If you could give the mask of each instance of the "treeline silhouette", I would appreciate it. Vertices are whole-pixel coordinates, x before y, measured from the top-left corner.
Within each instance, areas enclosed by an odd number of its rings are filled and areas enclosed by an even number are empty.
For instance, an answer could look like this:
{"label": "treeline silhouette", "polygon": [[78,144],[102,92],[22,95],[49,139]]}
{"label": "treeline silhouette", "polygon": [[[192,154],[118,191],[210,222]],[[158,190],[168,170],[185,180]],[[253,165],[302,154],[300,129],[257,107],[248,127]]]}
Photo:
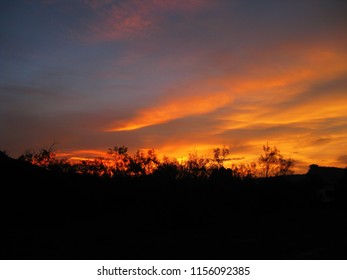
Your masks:
{"label": "treeline silhouette", "polygon": [[17,159],[10,158],[5,152],[0,153],[1,203],[3,243],[0,250],[2,259],[338,259],[347,257],[347,216],[346,169],[311,166],[308,174],[292,175],[293,160],[284,158],[276,148],[264,145],[259,161],[253,164],[224,166],[231,159],[226,147],[214,150],[213,158],[201,157],[194,152],[183,162],[166,158],[160,160],[154,151],[138,152],[130,156],[125,146],[112,148],[107,157],[88,160],[73,164],[65,159],[57,159],[52,149],[43,149],[36,153],[28,152]]}
{"label": "treeline silhouette", "polygon": [[188,155],[187,159],[180,161],[175,158],[164,156],[161,160],[154,149],[149,149],[145,151],[138,150],[134,155],[129,155],[127,146],[116,146],[107,150],[107,156],[103,157],[89,158],[73,163],[66,158],[62,159],[57,158],[52,146],[48,149],[42,149],[38,152],[32,151],[28,151],[19,157],[19,160],[28,162],[35,165],[51,170],[61,172],[93,175],[106,178],[127,177],[142,177],[148,175],[161,176],[179,180],[184,178],[199,179],[207,179],[216,176],[230,178],[247,179],[259,177],[269,177],[293,174],[293,170],[294,162],[291,158],[285,159],[278,149],[267,144],[263,146],[263,153],[259,158],[258,162],[235,164],[236,163],[229,164],[229,167],[225,167],[225,163],[234,160],[230,157],[230,149],[224,146],[220,148],[213,149],[213,157],[200,156],[196,150]]}

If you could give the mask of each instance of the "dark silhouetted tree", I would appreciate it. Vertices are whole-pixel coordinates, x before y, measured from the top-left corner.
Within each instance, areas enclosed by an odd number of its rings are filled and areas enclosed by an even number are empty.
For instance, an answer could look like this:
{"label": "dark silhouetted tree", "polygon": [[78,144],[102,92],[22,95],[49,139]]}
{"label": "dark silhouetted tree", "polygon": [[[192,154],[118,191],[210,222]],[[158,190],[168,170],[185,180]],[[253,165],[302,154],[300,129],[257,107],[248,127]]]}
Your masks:
{"label": "dark silhouetted tree", "polygon": [[257,164],[254,162],[250,162],[252,163],[242,163],[237,165],[233,164],[231,168],[235,177],[242,179],[248,179],[255,178],[257,175]]}
{"label": "dark silhouetted tree", "polygon": [[154,174],[160,177],[170,179],[172,180],[181,178],[182,174],[182,166],[178,161],[176,158],[170,158],[166,156],[164,156],[162,160],[159,163],[156,170],[155,170]]}
{"label": "dark silhouetted tree", "polygon": [[208,173],[209,167],[208,165],[210,161],[208,158],[201,156],[198,155],[197,151],[192,152],[194,153],[189,153],[188,158],[185,162],[184,165],[185,170],[187,174],[193,177],[197,178],[208,177]]}
{"label": "dark silhouetted tree", "polygon": [[105,163],[105,159],[101,157],[100,157],[88,160],[82,160],[81,163],[77,164],[75,168],[78,173],[91,175],[103,177],[109,177],[113,175],[113,174],[109,167]]}
{"label": "dark silhouetted tree", "polygon": [[223,146],[222,148],[215,148],[213,151],[213,158],[211,164],[211,168],[215,169],[219,169],[223,167],[224,167],[224,163],[227,159],[228,161],[227,157],[230,153],[230,151],[227,147]]}
{"label": "dark silhouetted tree", "polygon": [[112,171],[114,175],[126,175],[129,170],[129,167],[131,162],[131,158],[128,153],[128,148],[124,146],[116,146],[113,148],[109,148],[108,153],[111,157],[113,162],[113,169]]}
{"label": "dark silhouetted tree", "polygon": [[292,169],[294,165],[294,161],[291,158],[285,159],[278,149],[275,147],[270,147],[267,142],[267,144],[263,146],[263,152],[264,152],[259,158],[259,164],[260,172],[261,176],[265,177],[269,177],[282,175],[286,175],[293,174],[293,170]]}
{"label": "dark silhouetted tree", "polygon": [[6,151],[0,150],[0,160],[4,159],[8,159],[9,157]]}
{"label": "dark silhouetted tree", "polygon": [[129,174],[132,175],[137,175],[139,176],[152,174],[157,168],[160,162],[156,153],[154,149],[151,149],[146,152],[140,151],[138,150],[133,157],[130,158],[129,170]]}

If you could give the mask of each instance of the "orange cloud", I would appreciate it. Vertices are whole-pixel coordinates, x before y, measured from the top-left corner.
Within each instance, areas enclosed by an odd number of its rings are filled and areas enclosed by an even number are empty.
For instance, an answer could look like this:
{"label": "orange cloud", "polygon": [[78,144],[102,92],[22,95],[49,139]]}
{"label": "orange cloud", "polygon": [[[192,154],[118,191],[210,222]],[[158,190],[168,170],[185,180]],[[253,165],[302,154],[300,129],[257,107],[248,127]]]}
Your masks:
{"label": "orange cloud", "polygon": [[198,96],[182,97],[176,100],[170,100],[162,104],[155,107],[145,109],[139,112],[135,118],[122,122],[111,128],[107,131],[120,131],[133,130],[153,125],[161,124],[175,119],[182,118],[187,116],[203,114],[211,112],[226,105],[231,101],[231,97],[227,94],[223,93],[213,93],[207,96]]}
{"label": "orange cloud", "polygon": [[[329,49],[314,47],[287,54],[288,59],[279,63],[275,61],[283,55],[283,50],[274,51],[270,57],[258,57],[255,64],[238,73],[226,73],[218,77],[208,77],[187,85],[187,89],[182,91],[182,87],[169,91],[171,96],[176,95],[177,99],[167,97],[165,102],[159,102],[154,106],[138,111],[135,118],[117,122],[108,131],[119,131],[134,130],[151,125],[164,124],[169,128],[172,120],[194,116],[202,116],[208,114],[208,118],[216,121],[213,127],[206,124],[198,124],[206,127],[205,136],[197,139],[194,126],[191,127],[191,132],[187,133],[188,126],[183,128],[182,135],[172,137],[168,134],[164,143],[157,142],[155,146],[160,151],[169,155],[182,158],[195,147],[201,154],[209,154],[215,146],[228,145],[233,146],[232,157],[244,157],[244,161],[256,161],[261,151],[261,146],[267,142],[280,148],[285,157],[291,157],[297,160],[297,172],[302,173],[306,172],[308,165],[314,163],[329,165],[341,166],[341,161],[336,160],[342,152],[346,154],[347,146],[344,142],[347,132],[347,98],[345,85],[338,86],[338,80],[342,80],[347,74],[347,53],[336,48]],[[224,89],[217,94],[213,89],[218,87]],[[327,141],[319,141],[320,137]],[[200,89],[202,94],[196,94]]]}
{"label": "orange cloud", "polygon": [[[278,112],[274,112],[278,103],[297,98],[310,88],[312,84],[322,80],[328,80],[347,72],[347,56],[342,53],[336,53],[319,50],[317,51],[309,51],[307,57],[302,57],[298,60],[288,64],[280,69],[271,66],[266,68],[262,66],[248,68],[248,73],[225,75],[221,77],[208,79],[201,81],[195,81],[194,85],[187,85],[187,90],[182,90],[182,87],[169,91],[176,99],[169,98],[165,101],[139,111],[135,117],[128,120],[116,122],[108,131],[117,131],[134,130],[148,126],[166,123],[172,120],[195,115],[210,113],[222,107],[230,108],[218,118],[225,121],[230,120],[222,129],[228,129],[246,126],[250,124],[282,124],[316,118],[323,113],[327,117],[332,117],[340,115],[346,110],[346,98],[342,95],[338,98],[323,100],[318,97],[308,101],[303,101],[292,108],[281,108]],[[237,106],[231,102],[235,100],[243,101],[247,108],[242,105]],[[224,92],[214,92],[213,88],[222,88]],[[311,110],[307,111],[307,106],[311,106]],[[252,105],[249,105],[248,99],[252,101]],[[202,94],[194,94],[200,90]],[[326,106],[321,106],[323,101]]]}
{"label": "orange cloud", "polygon": [[[248,123],[252,121],[259,123],[263,121],[278,123],[283,123],[285,120],[284,116],[287,112],[288,121],[293,122],[317,117],[323,114],[327,117],[337,116],[342,114],[346,108],[345,104],[346,96],[342,92],[338,93],[335,92],[333,100],[331,96],[334,92],[320,96],[317,94],[312,93],[310,99],[305,100],[301,100],[305,92],[312,91],[312,87],[325,81],[330,81],[347,75],[347,55],[343,52],[337,52],[321,50],[307,50],[307,56],[301,56],[295,60],[295,56],[293,56],[293,61],[289,61],[284,65],[277,66],[275,62],[269,63],[264,67],[261,61],[255,66],[248,69],[248,74],[243,74],[238,77],[229,76],[227,75],[213,81],[227,88],[237,96],[239,101],[243,101],[242,107],[235,108],[237,113],[230,113],[230,120],[241,121]],[[297,100],[299,100],[291,108],[289,103],[286,108],[281,108],[279,113],[282,115],[279,119],[273,116],[274,110],[279,104]],[[311,109],[307,110],[308,105]],[[239,111],[244,108],[243,112]],[[275,52],[272,56],[276,56]]]}
{"label": "orange cloud", "polygon": [[95,157],[103,157],[105,156],[107,151],[106,150],[104,151],[92,149],[83,149],[79,150],[72,150],[63,152],[59,152],[57,153],[57,157],[62,157],[72,159],[85,159]]}

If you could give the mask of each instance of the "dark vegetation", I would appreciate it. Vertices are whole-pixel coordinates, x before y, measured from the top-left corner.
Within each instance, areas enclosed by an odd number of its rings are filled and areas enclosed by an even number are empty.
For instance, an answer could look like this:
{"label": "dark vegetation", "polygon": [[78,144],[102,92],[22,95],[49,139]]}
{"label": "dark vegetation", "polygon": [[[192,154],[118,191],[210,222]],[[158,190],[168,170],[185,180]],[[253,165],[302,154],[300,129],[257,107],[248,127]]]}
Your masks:
{"label": "dark vegetation", "polygon": [[111,148],[107,157],[88,160],[73,164],[65,159],[57,159],[52,149],[43,149],[37,153],[27,152],[18,159],[9,158],[4,152],[0,152],[1,202],[3,243],[0,250],[2,259],[332,259],[347,258],[347,216],[346,169],[320,167],[313,164],[306,175],[292,175],[293,160],[284,158],[278,150],[265,145],[258,163],[236,165],[226,168],[225,164],[229,159],[229,150],[225,147],[215,149],[213,158],[200,157],[195,153],[191,154],[185,162],[179,163],[176,159],[165,158],[160,160],[153,150],[129,155],[126,146]]}

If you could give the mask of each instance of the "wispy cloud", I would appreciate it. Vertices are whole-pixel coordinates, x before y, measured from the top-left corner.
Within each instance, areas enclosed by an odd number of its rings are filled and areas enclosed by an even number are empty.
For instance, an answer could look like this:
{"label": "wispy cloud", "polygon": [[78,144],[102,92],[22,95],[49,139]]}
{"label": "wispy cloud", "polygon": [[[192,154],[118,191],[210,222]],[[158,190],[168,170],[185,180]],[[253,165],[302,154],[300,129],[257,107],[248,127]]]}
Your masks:
{"label": "wispy cloud", "polygon": [[164,103],[151,108],[144,109],[138,112],[136,116],[132,119],[120,122],[107,131],[118,131],[133,130],[153,125],[161,124],[176,119],[182,118],[188,116],[208,113],[224,106],[231,101],[231,97],[224,93],[212,93],[207,96],[192,96],[169,100]]}
{"label": "wispy cloud", "polygon": [[345,5],[342,1],[320,1],[318,6],[306,1],[287,1],[279,4],[275,1],[149,0],[42,0],[25,4],[12,4],[2,19],[8,27],[3,38],[12,51],[4,53],[0,87],[1,111],[0,126],[5,133],[1,134],[1,146],[19,152],[27,148],[50,144],[53,138],[64,144],[63,149],[72,156],[95,155],[113,145],[126,144],[132,151],[141,148],[154,148],[173,156],[183,156],[196,147],[202,154],[219,145],[232,145],[232,155],[247,161],[256,159],[264,143],[278,146],[285,155],[294,157],[301,165],[313,163],[342,166],[347,152],[347,82],[347,51]]}
{"label": "wispy cloud", "polygon": [[[203,153],[217,145],[230,144],[234,147],[233,156],[245,156],[245,161],[255,160],[261,152],[261,146],[268,141],[272,145],[280,147],[284,154],[295,158],[301,163],[313,163],[318,156],[317,152],[321,151],[325,156],[320,156],[325,164],[340,164],[328,160],[339,153],[339,149],[347,149],[341,140],[346,132],[347,106],[346,83],[343,82],[347,76],[347,58],[345,53],[337,48],[318,48],[314,46],[295,51],[287,52],[280,48],[269,54],[253,55],[254,61],[240,71],[224,71],[221,75],[213,76],[202,75],[202,79],[193,81],[189,84],[168,91],[162,95],[163,101],[137,111],[135,117],[114,122],[108,131],[129,132],[139,130],[135,135],[153,135],[152,145],[165,152],[176,151],[180,156],[195,147]],[[316,139],[329,138],[329,142],[313,143]],[[299,171],[304,172],[304,165],[299,165]],[[213,91],[214,87],[221,91]],[[286,59],[282,61],[285,53]],[[142,134],[140,128],[144,129]]]}
{"label": "wispy cloud", "polygon": [[[258,67],[252,66],[243,73],[226,73],[217,77],[205,77],[201,80],[196,80],[191,84],[174,89],[161,96],[166,100],[137,112],[134,118],[116,122],[111,131],[133,130],[147,126],[161,124],[176,119],[199,114],[204,114],[212,112],[219,108],[226,107],[225,111],[219,118],[230,123],[225,129],[229,129],[251,123],[256,124],[266,123],[279,124],[288,123],[317,118],[323,114],[327,117],[337,117],[347,108],[343,101],[347,98],[342,92],[345,88],[323,93],[315,92],[312,97],[311,87],[317,83],[347,74],[347,65],[344,54],[319,51],[307,50],[307,56],[298,58],[282,67],[275,67],[270,63],[265,67],[260,63],[264,58],[259,59]],[[218,87],[219,91],[213,90]],[[306,109],[310,106],[311,110]]]}
{"label": "wispy cloud", "polygon": [[95,12],[95,20],[89,23],[86,40],[95,42],[119,40],[136,36],[142,36],[146,33],[161,29],[161,23],[165,20],[168,13],[179,13],[183,12],[187,13],[192,12],[207,5],[207,0],[188,0],[184,1],[174,0],[169,1],[165,0],[152,0],[144,1],[138,0],[120,1],[102,0],[104,1],[86,0],[83,2]]}

